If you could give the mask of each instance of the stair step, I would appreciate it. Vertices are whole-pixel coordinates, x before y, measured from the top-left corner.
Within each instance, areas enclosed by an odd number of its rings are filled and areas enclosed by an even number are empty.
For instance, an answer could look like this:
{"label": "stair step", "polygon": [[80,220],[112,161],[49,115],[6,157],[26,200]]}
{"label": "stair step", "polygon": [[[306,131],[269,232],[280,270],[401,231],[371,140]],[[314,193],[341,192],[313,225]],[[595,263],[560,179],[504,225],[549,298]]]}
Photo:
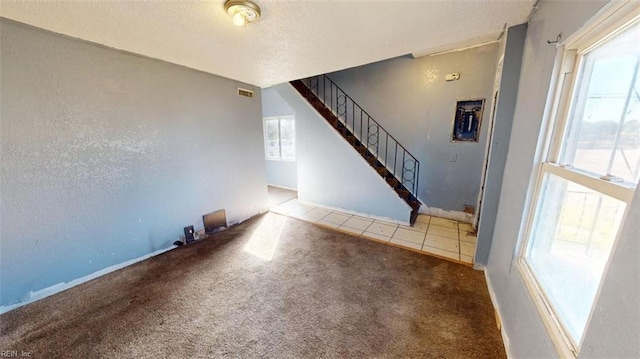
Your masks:
{"label": "stair step", "polygon": [[383,177],[387,177],[385,176],[389,175],[389,171],[383,166],[375,166],[376,171]]}
{"label": "stair step", "polygon": [[397,186],[401,183],[394,177],[389,177],[391,178],[386,178],[386,182],[389,183],[390,186],[394,188],[399,187]]}
{"label": "stair step", "polygon": [[396,189],[396,192],[404,199],[408,199],[411,194],[408,190],[404,189]]}
{"label": "stair step", "polygon": [[347,134],[346,139],[352,146],[356,146],[356,144],[358,141],[356,137],[352,135],[348,135]]}

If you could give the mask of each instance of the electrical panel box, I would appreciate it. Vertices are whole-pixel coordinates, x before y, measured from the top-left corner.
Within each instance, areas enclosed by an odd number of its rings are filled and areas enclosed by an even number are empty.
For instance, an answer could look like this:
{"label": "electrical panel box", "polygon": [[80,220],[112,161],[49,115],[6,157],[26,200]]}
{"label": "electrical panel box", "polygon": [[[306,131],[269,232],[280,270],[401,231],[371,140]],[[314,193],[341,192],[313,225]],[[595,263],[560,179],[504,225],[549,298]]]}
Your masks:
{"label": "electrical panel box", "polygon": [[473,100],[457,101],[456,106],[452,135],[452,142],[465,141],[474,142],[478,142],[480,126],[483,114],[485,99]]}

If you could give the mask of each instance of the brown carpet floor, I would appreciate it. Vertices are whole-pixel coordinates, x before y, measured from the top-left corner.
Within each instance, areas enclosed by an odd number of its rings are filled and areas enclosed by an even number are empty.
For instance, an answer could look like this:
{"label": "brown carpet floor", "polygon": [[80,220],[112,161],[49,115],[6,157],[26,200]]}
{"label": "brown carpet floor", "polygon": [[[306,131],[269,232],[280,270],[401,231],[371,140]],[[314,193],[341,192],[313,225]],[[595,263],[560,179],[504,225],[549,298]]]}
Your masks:
{"label": "brown carpet floor", "polygon": [[351,236],[297,220],[269,214],[248,221],[211,237],[144,261],[0,316],[0,349],[30,352],[32,358],[171,358],[185,357],[208,358],[226,357],[313,358],[325,357],[480,358],[505,358],[505,352],[495,321],[483,274],[468,267],[398,248]]}

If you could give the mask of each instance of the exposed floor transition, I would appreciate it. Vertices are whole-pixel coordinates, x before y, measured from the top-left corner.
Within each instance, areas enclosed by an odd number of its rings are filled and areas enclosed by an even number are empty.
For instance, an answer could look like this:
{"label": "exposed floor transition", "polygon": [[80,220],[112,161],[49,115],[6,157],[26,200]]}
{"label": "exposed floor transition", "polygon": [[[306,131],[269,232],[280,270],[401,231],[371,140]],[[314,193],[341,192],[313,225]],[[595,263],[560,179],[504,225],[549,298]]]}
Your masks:
{"label": "exposed floor transition", "polygon": [[269,207],[272,208],[277,206],[292,199],[297,198],[297,192],[293,190],[286,189],[279,187],[269,185],[267,186],[268,194]]}
{"label": "exposed floor transition", "polygon": [[359,216],[336,210],[332,210],[307,204],[300,203],[297,199],[293,199],[270,209],[270,211],[336,229],[351,234],[374,240],[387,242],[396,245],[467,264],[472,264],[475,253],[477,238],[470,224],[452,220],[424,215],[419,215],[413,227],[402,225],[395,223]]}

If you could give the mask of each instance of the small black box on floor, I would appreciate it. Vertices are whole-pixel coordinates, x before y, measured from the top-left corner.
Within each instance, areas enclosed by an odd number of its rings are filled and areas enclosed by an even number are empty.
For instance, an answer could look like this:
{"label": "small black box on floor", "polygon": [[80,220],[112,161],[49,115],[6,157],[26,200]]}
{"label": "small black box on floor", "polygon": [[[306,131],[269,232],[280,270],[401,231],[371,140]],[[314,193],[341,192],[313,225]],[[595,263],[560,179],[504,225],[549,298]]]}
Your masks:
{"label": "small black box on floor", "polygon": [[194,235],[194,226],[192,225],[190,226],[184,227],[185,242],[187,243],[187,244],[192,242],[195,240]]}
{"label": "small black box on floor", "polygon": [[203,218],[205,234],[211,234],[215,232],[219,228],[227,226],[226,219],[226,213],[224,209],[223,209],[207,214],[203,215]]}

